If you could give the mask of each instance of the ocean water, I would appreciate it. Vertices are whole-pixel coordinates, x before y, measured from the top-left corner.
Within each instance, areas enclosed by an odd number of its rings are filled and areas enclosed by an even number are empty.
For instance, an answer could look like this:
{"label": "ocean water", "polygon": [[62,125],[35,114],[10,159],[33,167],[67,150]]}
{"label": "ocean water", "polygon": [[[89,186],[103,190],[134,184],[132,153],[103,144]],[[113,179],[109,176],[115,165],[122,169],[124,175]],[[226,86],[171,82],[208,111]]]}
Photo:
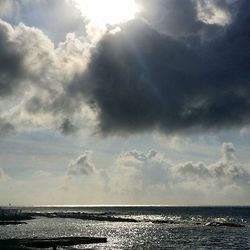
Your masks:
{"label": "ocean water", "polygon": [[[250,249],[250,207],[155,207],[150,207],[50,207],[22,208],[23,212],[32,213],[35,219],[26,221],[28,224],[20,225],[16,225],[0,226],[0,239],[13,238],[43,238],[68,236],[90,236],[107,237],[108,242],[104,244],[88,245],[80,245],[69,249],[82,249],[86,248],[91,249]],[[90,215],[92,219],[61,218],[62,213],[66,217],[74,217],[74,214],[78,214]],[[110,221],[113,218],[134,219],[138,222],[116,222]],[[95,219],[96,218],[102,218],[102,221]],[[50,215],[50,218],[43,216]],[[240,225],[244,227],[236,227]]]}

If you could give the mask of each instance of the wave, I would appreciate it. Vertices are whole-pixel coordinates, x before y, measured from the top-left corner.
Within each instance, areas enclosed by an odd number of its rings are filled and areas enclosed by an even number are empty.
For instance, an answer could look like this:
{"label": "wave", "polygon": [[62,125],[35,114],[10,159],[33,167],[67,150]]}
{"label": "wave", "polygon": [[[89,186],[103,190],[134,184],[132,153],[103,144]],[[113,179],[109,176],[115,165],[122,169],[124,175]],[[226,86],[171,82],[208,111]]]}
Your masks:
{"label": "wave", "polygon": [[207,226],[218,227],[222,226],[229,227],[245,227],[245,225],[237,223],[231,222],[225,222],[211,221],[212,222],[208,222],[204,225]]}

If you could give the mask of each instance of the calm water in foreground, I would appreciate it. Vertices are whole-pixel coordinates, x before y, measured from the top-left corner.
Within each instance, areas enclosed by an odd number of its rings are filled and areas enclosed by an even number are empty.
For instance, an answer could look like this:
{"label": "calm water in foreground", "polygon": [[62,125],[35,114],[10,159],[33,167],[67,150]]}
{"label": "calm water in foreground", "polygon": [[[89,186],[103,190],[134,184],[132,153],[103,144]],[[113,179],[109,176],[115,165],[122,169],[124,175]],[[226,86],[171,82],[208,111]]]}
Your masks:
{"label": "calm water in foreground", "polygon": [[[78,246],[72,249],[82,249],[86,248],[97,249],[250,249],[250,207],[76,207],[72,208],[66,207],[55,208],[49,207],[43,208],[22,208],[23,211],[28,212],[37,213],[36,219],[27,221],[26,225],[18,225],[0,226],[0,239],[10,238],[39,237],[80,236],[99,236],[108,238],[108,243],[95,245],[83,246]],[[106,221],[86,220],[67,218],[48,218],[39,216],[39,213],[53,213],[56,212],[71,214],[74,212],[94,214],[100,214],[100,216],[109,217],[133,218],[141,222],[116,222]],[[234,227],[228,226],[227,222],[233,223],[229,225],[244,225],[244,227]],[[210,222],[219,222],[214,226],[205,225]]]}

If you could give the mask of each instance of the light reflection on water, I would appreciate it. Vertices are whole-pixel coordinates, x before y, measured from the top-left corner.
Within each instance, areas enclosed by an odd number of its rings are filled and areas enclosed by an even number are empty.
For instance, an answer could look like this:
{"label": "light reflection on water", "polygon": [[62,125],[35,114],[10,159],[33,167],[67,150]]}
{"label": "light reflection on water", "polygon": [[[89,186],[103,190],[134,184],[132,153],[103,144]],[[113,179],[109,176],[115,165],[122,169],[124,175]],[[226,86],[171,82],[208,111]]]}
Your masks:
{"label": "light reflection on water", "polygon": [[[117,217],[132,218],[142,221],[138,223],[130,222],[111,222],[87,221],[79,219],[59,218],[51,218],[39,217],[33,220],[27,221],[28,224],[22,225],[0,226],[0,239],[9,238],[32,238],[36,237],[41,238],[78,236],[107,237],[108,241],[107,244],[102,244],[82,246],[75,247],[75,249],[93,248],[106,250],[107,249],[244,249],[250,249],[250,217],[249,208],[245,209],[228,210],[208,208],[210,209],[185,208],[167,209],[157,208],[145,210],[144,208],[138,210],[126,208],[123,210],[113,209],[113,215]],[[221,227],[208,227],[203,225],[210,220],[223,222],[232,220],[242,223],[246,223],[246,227],[241,228]],[[152,223],[157,220],[173,221],[176,223]],[[93,212],[105,212],[106,210],[92,211]],[[54,212],[52,208],[48,211]],[[40,210],[44,213],[44,208]]]}
{"label": "light reflection on water", "polygon": [[[96,249],[215,249],[220,246],[223,249],[250,249],[250,235],[249,228],[223,228],[225,227],[211,228],[202,226],[178,225],[167,224],[161,225],[150,223],[134,223],[102,222],[84,221],[75,219],[45,218],[40,218],[29,221],[27,225],[8,226],[0,227],[0,238],[42,237],[79,236],[96,236],[109,238],[107,244],[90,245]],[[82,245],[75,248],[78,249],[90,248],[91,247]]]}

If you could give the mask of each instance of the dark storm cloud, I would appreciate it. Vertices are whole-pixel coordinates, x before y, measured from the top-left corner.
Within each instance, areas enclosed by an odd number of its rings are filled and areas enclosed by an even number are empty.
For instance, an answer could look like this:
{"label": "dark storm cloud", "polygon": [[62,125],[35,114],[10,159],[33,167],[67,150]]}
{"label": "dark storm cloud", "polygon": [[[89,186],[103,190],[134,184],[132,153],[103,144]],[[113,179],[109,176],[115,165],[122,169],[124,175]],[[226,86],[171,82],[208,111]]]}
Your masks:
{"label": "dark storm cloud", "polygon": [[10,34],[9,28],[6,24],[1,22],[1,19],[0,22],[0,97],[3,97],[8,95],[12,93],[12,92],[19,83],[20,80],[24,73],[23,62],[23,58],[22,54],[18,51],[13,41],[11,41],[9,32]]}
{"label": "dark storm cloud", "polygon": [[188,35],[190,39],[190,34],[194,34],[192,36],[201,32],[204,37],[204,35],[208,36],[219,29],[216,25],[207,25],[201,21],[197,19],[197,11],[195,7],[195,1],[185,0],[168,0],[164,1],[160,0],[137,0],[138,3],[143,6],[143,10],[140,15],[144,19],[151,24],[154,28],[160,32],[176,37],[182,36],[184,37]]}
{"label": "dark storm cloud", "polygon": [[[136,20],[123,25],[120,32],[106,35],[93,52],[88,68],[82,75],[76,77],[71,86],[71,92],[81,93],[98,112],[101,131],[105,133],[126,133],[152,129],[159,129],[167,133],[180,132],[197,129],[206,130],[211,129],[230,128],[237,125],[249,124],[250,106],[249,96],[250,86],[250,1],[238,1],[238,10],[230,25],[217,25],[220,32],[210,40],[191,43],[187,40],[188,32],[191,37],[195,34],[188,29],[185,39],[172,37],[157,31],[152,26],[142,21]],[[198,21],[196,16],[194,21],[187,20],[192,28]],[[211,24],[203,23],[203,26],[211,27]],[[193,8],[196,8],[193,1],[185,1],[193,4]]]}

